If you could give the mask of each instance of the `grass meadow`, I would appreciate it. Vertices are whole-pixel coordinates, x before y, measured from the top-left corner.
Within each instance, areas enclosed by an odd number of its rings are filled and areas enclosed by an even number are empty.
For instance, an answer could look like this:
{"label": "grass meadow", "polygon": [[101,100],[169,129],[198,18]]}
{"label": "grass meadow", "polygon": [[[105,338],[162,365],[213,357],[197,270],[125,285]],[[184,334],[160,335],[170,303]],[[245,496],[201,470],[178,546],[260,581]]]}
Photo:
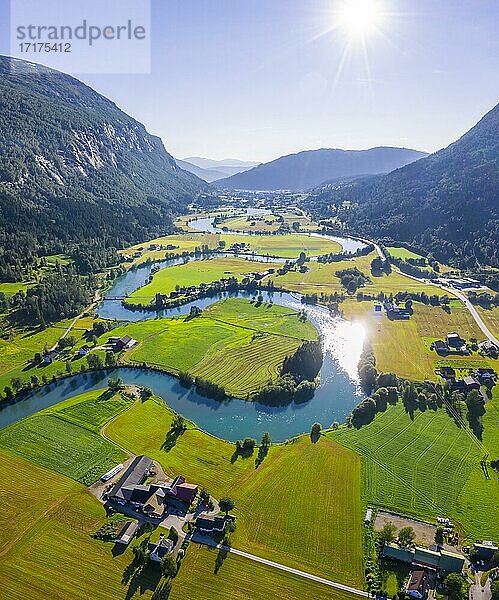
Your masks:
{"label": "grass meadow", "polygon": [[203,283],[208,284],[223,278],[236,277],[240,282],[247,274],[255,272],[262,272],[271,267],[279,267],[275,264],[269,264],[238,258],[217,257],[196,261],[192,261],[162,269],[154,274],[151,282],[133,292],[126,300],[131,304],[148,304],[153,301],[156,293],[169,294],[175,290],[177,286],[198,286]]}
{"label": "grass meadow", "polygon": [[257,254],[267,255],[285,258],[298,258],[299,254],[303,251],[308,257],[312,257],[324,254],[341,252],[341,246],[335,241],[320,237],[305,234],[265,235],[260,235],[256,234],[249,236],[242,236],[235,234],[220,234],[221,241],[225,241],[227,248],[236,243],[245,242],[250,249]]}
{"label": "grass meadow", "polygon": [[490,471],[487,479],[479,463],[486,452],[490,452],[491,457],[499,454],[499,441],[496,436],[499,423],[499,394],[496,390],[483,418],[484,428],[483,441],[479,442],[468,428],[459,428],[449,416],[444,409],[416,411],[413,420],[405,411],[401,403],[376,416],[374,421],[358,430],[343,427],[326,435],[360,454],[362,462],[362,496],[364,502],[425,520],[433,520],[440,515],[449,516],[469,540],[499,538],[499,481],[496,473]]}
{"label": "grass meadow", "polygon": [[188,429],[168,451],[162,448],[172,417],[171,411],[162,403],[149,400],[134,405],[107,426],[106,433],[110,438],[137,454],[146,454],[159,461],[169,475],[181,473],[189,481],[194,481],[218,498],[229,494],[235,501],[238,519],[237,530],[231,539],[234,547],[320,575],[360,586],[363,580],[360,487],[360,461],[357,454],[323,437],[314,445],[307,436],[302,436],[293,443],[273,447],[261,465],[255,469],[254,458],[233,460],[234,445],[214,438],[197,429]]}
{"label": "grass meadow", "polygon": [[17,422],[0,431],[0,447],[10,451],[36,464],[67,476],[86,485],[92,484],[105,472],[123,460],[127,456],[113,444],[100,436],[98,432],[104,423],[124,410],[130,404],[119,395],[113,395],[100,391],[95,391],[74,398]]}
{"label": "grass meadow", "polygon": [[269,600],[273,599],[300,600],[307,598],[315,598],[323,600],[351,600],[355,597],[350,594],[288,573],[280,572],[275,569],[234,554],[229,554],[216,574],[214,571],[215,563],[218,554],[218,550],[195,544],[191,544],[180,571],[172,585],[169,600],[184,600],[189,597],[198,600]]}
{"label": "grass meadow", "polygon": [[126,333],[139,341],[138,345],[125,355],[125,360],[140,364],[144,363],[164,369],[175,374],[181,371],[186,371],[223,386],[228,394],[243,398],[263,385],[271,378],[276,378],[286,356],[293,354],[304,340],[317,340],[317,329],[307,320],[303,321],[297,312],[277,305],[257,304],[245,299],[234,298],[221,300],[207,309],[197,318],[182,317],[157,319],[125,325],[101,337],[100,344],[111,335],[122,335]]}

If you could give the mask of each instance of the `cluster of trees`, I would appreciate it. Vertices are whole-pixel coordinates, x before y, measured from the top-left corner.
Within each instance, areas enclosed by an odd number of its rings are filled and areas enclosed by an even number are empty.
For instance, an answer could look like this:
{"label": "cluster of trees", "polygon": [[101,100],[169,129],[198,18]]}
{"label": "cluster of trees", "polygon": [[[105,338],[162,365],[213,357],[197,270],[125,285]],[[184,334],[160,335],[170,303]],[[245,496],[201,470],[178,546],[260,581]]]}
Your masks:
{"label": "cluster of trees", "polygon": [[354,294],[358,288],[365,286],[366,284],[370,282],[370,279],[356,267],[351,267],[353,268],[349,268],[336,271],[335,274],[340,280],[343,287],[347,290],[349,294]]}
{"label": "cluster of trees", "polygon": [[373,244],[367,244],[363,247],[358,249],[354,252],[346,252],[332,253],[321,255],[317,257],[317,261],[321,263],[327,263],[338,262],[361,256],[365,256],[371,253],[375,249]]}
{"label": "cluster of trees", "polygon": [[264,432],[261,440],[257,456],[255,460],[255,466],[258,467],[263,461],[267,455],[270,448],[271,442],[271,438],[269,432]]}
{"label": "cluster of trees", "polygon": [[317,376],[323,363],[323,354],[320,340],[315,341],[306,341],[302,343],[293,355],[286,357],[283,363],[281,371],[283,375],[290,373],[298,384],[305,379],[313,382]]}
{"label": "cluster of trees", "polygon": [[489,293],[482,293],[478,294],[474,292],[469,292],[469,298],[472,303],[480,306],[487,309],[491,309],[496,306],[499,306],[499,292],[493,295]]}
{"label": "cluster of trees", "polygon": [[89,303],[92,297],[92,291],[95,285],[95,279],[91,276],[79,276],[72,267],[68,266],[64,271],[51,273],[25,292],[18,292],[19,302],[16,308],[19,316],[30,323],[34,323],[44,326],[50,322],[74,316],[81,312]]}
{"label": "cluster of trees", "polygon": [[298,383],[291,374],[286,374],[281,376],[275,381],[271,381],[251,395],[251,400],[265,404],[274,406],[288,404],[293,401],[300,402],[305,401],[311,398],[315,391],[315,383],[305,380]]}
{"label": "cluster of trees", "polygon": [[380,276],[383,274],[391,274],[391,265],[389,260],[384,260],[378,256],[371,261],[371,272],[373,276]]}

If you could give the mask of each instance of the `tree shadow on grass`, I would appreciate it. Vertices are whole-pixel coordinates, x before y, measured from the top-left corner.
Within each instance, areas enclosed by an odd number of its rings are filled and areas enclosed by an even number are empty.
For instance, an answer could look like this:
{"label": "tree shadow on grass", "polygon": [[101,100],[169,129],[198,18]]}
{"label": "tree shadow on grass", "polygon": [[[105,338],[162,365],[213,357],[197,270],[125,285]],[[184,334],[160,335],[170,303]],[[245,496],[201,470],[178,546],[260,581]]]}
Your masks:
{"label": "tree shadow on grass", "polygon": [[162,583],[154,592],[150,600],[167,600],[170,595],[172,586],[172,582],[169,580]]}
{"label": "tree shadow on grass", "polygon": [[215,561],[214,574],[218,574],[218,572],[223,565],[224,562],[229,553],[229,549],[226,543],[226,545],[220,547]]}
{"label": "tree shadow on grass", "polygon": [[176,444],[179,437],[183,434],[185,430],[181,429],[170,429],[167,433],[163,442],[160,449],[167,452],[173,449]]}
{"label": "tree shadow on grass", "polygon": [[161,572],[159,566],[153,565],[150,562],[145,565],[138,565],[136,560],[134,559],[131,564],[127,566],[123,574],[123,578],[122,583],[128,586],[125,596],[125,600],[129,600],[138,592],[141,597],[148,590],[155,592],[161,579]]}

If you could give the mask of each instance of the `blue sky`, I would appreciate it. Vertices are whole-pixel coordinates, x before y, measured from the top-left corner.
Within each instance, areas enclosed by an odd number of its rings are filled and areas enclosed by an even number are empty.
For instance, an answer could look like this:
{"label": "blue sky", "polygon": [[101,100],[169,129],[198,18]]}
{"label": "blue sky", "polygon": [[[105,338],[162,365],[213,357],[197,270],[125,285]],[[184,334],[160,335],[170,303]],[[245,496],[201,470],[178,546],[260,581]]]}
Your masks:
{"label": "blue sky", "polygon": [[[152,0],[151,74],[85,75],[79,77],[146,125],[149,131],[162,137],[167,149],[178,157],[197,155],[215,158],[234,157],[265,162],[283,154],[319,147],[366,148],[381,145],[398,145],[434,152],[459,137],[499,100],[499,2],[495,0],[379,0],[383,14],[378,30],[366,33],[366,54],[359,37],[351,35],[345,27],[332,30],[340,0]],[[0,29],[3,54],[8,52],[8,35],[4,19]],[[0,0],[4,16],[7,2]]]}

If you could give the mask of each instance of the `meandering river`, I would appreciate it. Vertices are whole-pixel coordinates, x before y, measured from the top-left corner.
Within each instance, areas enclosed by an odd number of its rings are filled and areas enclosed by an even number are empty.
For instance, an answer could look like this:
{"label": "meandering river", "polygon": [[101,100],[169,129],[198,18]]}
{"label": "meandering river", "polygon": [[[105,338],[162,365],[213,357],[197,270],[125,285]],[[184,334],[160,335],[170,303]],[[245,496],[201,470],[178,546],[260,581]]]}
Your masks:
{"label": "meandering river", "polygon": [[[320,373],[321,382],[312,399],[304,403],[275,407],[233,399],[220,402],[200,395],[193,389],[186,391],[175,377],[154,371],[121,367],[110,371],[93,372],[76,375],[49,385],[28,394],[14,404],[5,406],[0,411],[0,427],[4,427],[25,417],[56,404],[69,397],[106,386],[108,377],[120,377],[125,383],[151,387],[172,408],[194,422],[202,429],[218,437],[232,441],[249,436],[259,439],[264,431],[268,431],[273,441],[279,442],[309,430],[315,420],[328,427],[334,421],[342,422],[361,397],[357,376],[357,366],[364,342],[365,332],[362,326],[330,315],[328,310],[319,306],[305,306],[308,317],[320,331],[324,347],[324,362]],[[96,311],[101,317],[126,321],[135,321],[153,318],[157,315],[148,311],[131,311],[124,308],[119,300],[106,299],[127,296],[146,282],[156,264],[165,267],[180,263],[182,258],[143,266],[131,270],[116,280]],[[157,311],[160,316],[188,314],[192,304],[204,308],[224,297],[232,296],[251,297],[246,291],[233,294],[226,293],[203,299],[172,309]],[[299,310],[304,308],[299,296],[283,292],[263,292],[264,300]],[[334,238],[347,250],[355,251],[360,243],[349,238]]]}

